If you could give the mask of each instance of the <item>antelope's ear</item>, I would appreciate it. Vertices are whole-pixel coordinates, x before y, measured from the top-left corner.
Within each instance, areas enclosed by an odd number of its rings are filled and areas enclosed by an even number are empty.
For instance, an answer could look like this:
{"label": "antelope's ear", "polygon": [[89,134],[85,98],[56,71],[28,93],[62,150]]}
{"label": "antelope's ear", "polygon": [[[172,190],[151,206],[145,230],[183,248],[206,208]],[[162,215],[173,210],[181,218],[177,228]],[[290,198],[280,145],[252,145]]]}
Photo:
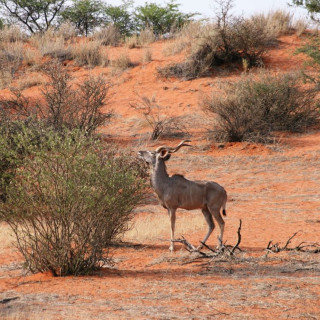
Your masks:
{"label": "antelope's ear", "polygon": [[169,152],[167,155],[163,157],[164,162],[165,161],[168,161],[170,159],[171,155]]}

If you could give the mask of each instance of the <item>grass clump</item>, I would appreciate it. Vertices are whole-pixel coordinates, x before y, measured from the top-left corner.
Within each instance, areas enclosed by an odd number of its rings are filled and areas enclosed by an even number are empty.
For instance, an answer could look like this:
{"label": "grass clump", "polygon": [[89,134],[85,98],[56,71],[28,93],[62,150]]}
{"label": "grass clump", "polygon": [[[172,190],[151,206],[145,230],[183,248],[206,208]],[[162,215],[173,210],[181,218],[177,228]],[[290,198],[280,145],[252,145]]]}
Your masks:
{"label": "grass clump", "polygon": [[9,42],[13,43],[14,42],[18,42],[25,41],[27,37],[25,33],[23,33],[21,29],[17,26],[13,25],[9,26],[5,26],[1,29],[0,27],[0,42]]}
{"label": "grass clump", "polygon": [[268,74],[263,74],[257,79],[250,75],[244,77],[238,82],[225,84],[221,87],[223,92],[214,92],[211,97],[206,97],[203,102],[206,110],[217,115],[214,126],[213,136],[216,141],[232,142],[243,141],[267,143],[273,141],[274,132],[279,131],[302,132],[317,121],[319,117],[319,105],[315,99],[316,95],[316,91],[299,88],[300,80],[296,75],[290,74],[272,76]]}
{"label": "grass clump", "polygon": [[22,63],[23,59],[23,51],[24,53],[23,43],[19,42],[15,42],[9,44],[7,43],[1,46],[0,47],[0,66],[1,64],[0,73],[0,89],[8,87],[12,81],[15,75]]}
{"label": "grass clump", "polygon": [[106,65],[108,64],[108,60],[107,56],[102,54],[100,41],[83,41],[72,47],[72,55],[74,59],[76,64],[80,66],[87,66],[92,67]]}
{"label": "grass clump", "polygon": [[130,68],[134,66],[127,53],[121,53],[116,59],[111,62],[112,69],[112,73],[114,74],[121,73]]}
{"label": "grass clump", "polygon": [[[6,201],[0,204],[0,217],[10,226],[17,240],[16,244],[25,259],[25,266],[32,272],[42,272],[49,271],[56,276],[74,275],[85,274],[109,262],[107,248],[127,230],[129,222],[133,216],[133,209],[142,199],[145,183],[140,174],[140,167],[128,156],[124,154],[117,155],[112,149],[106,148],[97,139],[89,138],[79,131],[65,131],[61,134],[47,128],[41,132],[35,132],[38,144],[32,146],[34,132],[23,126],[22,131],[17,135],[9,137],[22,147],[29,151],[22,164],[16,168],[16,173],[6,189]],[[10,140],[0,134],[1,151],[10,151]]]}
{"label": "grass clump", "polygon": [[95,41],[99,41],[101,45],[108,46],[118,46],[121,40],[121,35],[118,28],[115,25],[111,24],[103,28],[98,31],[95,32],[92,37]]}
{"label": "grass clump", "polygon": [[37,48],[42,56],[47,56],[55,59],[59,59],[61,61],[68,60],[72,60],[71,48],[65,45],[65,41],[63,36],[58,34],[51,28],[46,31],[46,32],[33,35],[31,39],[31,42],[35,48]]}

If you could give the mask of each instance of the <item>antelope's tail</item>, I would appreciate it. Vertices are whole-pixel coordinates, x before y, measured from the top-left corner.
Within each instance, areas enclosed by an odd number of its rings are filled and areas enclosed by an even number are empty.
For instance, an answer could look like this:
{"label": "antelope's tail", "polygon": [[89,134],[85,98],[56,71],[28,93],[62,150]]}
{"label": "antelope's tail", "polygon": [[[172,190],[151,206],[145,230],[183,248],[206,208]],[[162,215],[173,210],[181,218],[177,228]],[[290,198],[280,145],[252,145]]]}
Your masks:
{"label": "antelope's tail", "polygon": [[223,216],[224,216],[228,215],[226,213],[226,208],[227,198],[227,194],[225,191],[224,203],[223,201],[222,208],[222,212]]}

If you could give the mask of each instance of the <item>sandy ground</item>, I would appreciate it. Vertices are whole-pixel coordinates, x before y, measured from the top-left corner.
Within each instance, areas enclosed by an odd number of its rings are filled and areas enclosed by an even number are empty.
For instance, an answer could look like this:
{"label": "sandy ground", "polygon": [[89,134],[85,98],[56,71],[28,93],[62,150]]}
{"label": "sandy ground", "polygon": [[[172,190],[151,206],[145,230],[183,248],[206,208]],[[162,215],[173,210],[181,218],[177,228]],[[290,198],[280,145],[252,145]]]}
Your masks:
{"label": "sandy ground", "polygon": [[[182,139],[169,137],[157,142],[151,142],[149,138],[151,129],[141,113],[129,106],[133,103],[139,104],[143,96],[150,98],[154,96],[160,107],[160,116],[177,118],[192,141],[193,148],[179,151],[168,163],[168,172],[182,174],[191,179],[215,180],[226,188],[229,197],[226,220],[225,241],[232,246],[236,243],[239,220],[242,220],[240,252],[231,257],[222,255],[216,258],[202,258],[197,254],[187,252],[181,244],[177,244],[175,253],[169,253],[169,219],[152,194],[148,205],[137,208],[134,226],[125,236],[121,245],[110,249],[115,264],[91,275],[80,277],[55,278],[48,274],[29,274],[24,271],[22,257],[11,245],[12,238],[6,225],[0,224],[0,318],[11,319],[320,319],[320,263],[319,254],[291,251],[265,254],[269,240],[284,246],[289,237],[298,232],[289,245],[291,249],[303,241],[320,243],[320,133],[316,130],[300,135],[282,136],[278,143],[270,147],[245,143],[236,143],[218,147],[205,137],[212,121],[201,108],[201,97],[218,88],[221,81],[238,79],[242,70],[235,70],[232,74],[220,70],[211,77],[186,82],[174,79],[163,80],[157,76],[156,68],[183,59],[183,54],[165,57],[162,52],[165,42],[158,42],[149,46],[153,60],[148,63],[140,63],[144,49],[107,48],[109,57],[115,57],[123,51],[128,53],[137,66],[116,77],[111,76],[109,68],[96,68],[92,70],[74,68],[74,76],[79,79],[90,72],[103,74],[110,82],[109,99],[106,110],[112,109],[115,115],[110,125],[103,129],[106,137],[134,151],[146,148],[154,148],[160,144],[176,144]],[[280,46],[271,50],[266,60],[266,66],[274,72],[293,71],[300,69],[304,60],[299,56],[291,56],[300,42],[294,35],[281,38]],[[199,211],[186,212],[180,209],[177,214],[177,237],[183,235],[196,246],[206,233],[205,221]],[[216,229],[208,242],[209,246],[216,247]],[[31,95],[38,89],[32,88],[25,91]]]}

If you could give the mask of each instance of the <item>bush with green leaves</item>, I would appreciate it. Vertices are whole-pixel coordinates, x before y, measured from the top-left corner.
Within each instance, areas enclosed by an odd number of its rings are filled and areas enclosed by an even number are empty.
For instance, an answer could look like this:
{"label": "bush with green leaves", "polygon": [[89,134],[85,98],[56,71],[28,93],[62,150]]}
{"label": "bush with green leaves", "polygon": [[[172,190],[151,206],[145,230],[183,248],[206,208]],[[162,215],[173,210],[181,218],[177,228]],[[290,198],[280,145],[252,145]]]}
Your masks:
{"label": "bush with green leaves", "polygon": [[133,5],[133,1],[129,0],[124,0],[121,5],[116,6],[114,5],[109,5],[105,6],[104,10],[103,10],[106,17],[105,19],[107,24],[115,26],[122,36],[130,36],[135,31],[136,27],[136,23],[134,20],[133,14],[130,11]]}
{"label": "bush with green leaves", "polygon": [[[50,271],[54,276],[77,275],[87,273],[108,262],[108,247],[119,238],[128,227],[130,221],[134,215],[133,209],[139,204],[143,197],[146,182],[142,176],[142,167],[132,158],[109,147],[105,147],[99,140],[86,137],[81,131],[66,131],[59,133],[53,130],[47,129],[45,135],[39,136],[40,140],[36,147],[30,148],[30,132],[28,128],[24,128],[16,138],[19,144],[29,149],[29,156],[25,157],[23,164],[17,167],[16,173],[6,188],[6,201],[0,204],[0,216],[10,227],[16,237],[16,243],[25,260],[26,267],[33,272],[41,272]],[[7,138],[0,135],[0,143],[5,147]],[[11,150],[7,149],[8,155]]]}
{"label": "bush with green leaves", "polygon": [[232,142],[243,141],[268,143],[274,140],[274,132],[280,131],[301,132],[314,124],[319,118],[319,105],[316,99],[316,92],[313,90],[302,89],[300,78],[292,74],[278,75],[274,76],[265,72],[258,78],[251,75],[246,76],[236,83],[227,83],[222,86],[222,92],[214,92],[211,97],[206,97],[203,102],[205,109],[216,116],[214,126],[213,135],[216,141]]}
{"label": "bush with green leaves", "polygon": [[73,0],[72,5],[65,9],[61,14],[64,20],[70,22],[75,25],[76,29],[78,30],[80,34],[87,36],[94,28],[98,26],[102,23],[103,19],[103,7],[104,9],[103,3],[99,0]]}
{"label": "bush with green leaves", "polygon": [[142,30],[147,28],[151,28],[157,36],[170,32],[174,28],[180,29],[185,23],[189,22],[197,13],[193,13],[185,14],[179,10],[179,4],[177,4],[175,0],[172,0],[165,5],[166,6],[161,6],[155,3],[147,3],[143,6],[137,7],[135,11],[135,16],[137,23],[137,29]]}

